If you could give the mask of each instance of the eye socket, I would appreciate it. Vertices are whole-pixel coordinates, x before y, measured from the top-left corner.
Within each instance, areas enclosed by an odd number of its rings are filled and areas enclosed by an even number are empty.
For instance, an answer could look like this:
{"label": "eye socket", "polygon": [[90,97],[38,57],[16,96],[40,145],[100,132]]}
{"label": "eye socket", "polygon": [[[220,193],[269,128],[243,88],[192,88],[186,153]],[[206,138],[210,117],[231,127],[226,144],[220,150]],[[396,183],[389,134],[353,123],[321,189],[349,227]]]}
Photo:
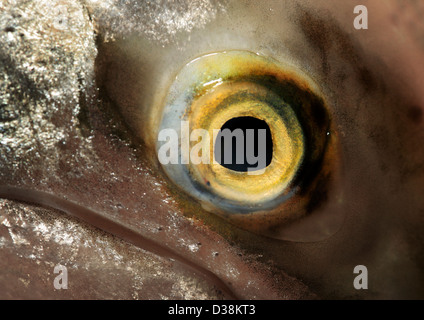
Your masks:
{"label": "eye socket", "polygon": [[[182,68],[171,85],[166,98],[159,130],[157,149],[159,159],[166,174],[177,186],[200,202],[207,211],[216,213],[237,224],[250,230],[266,229],[281,224],[286,224],[307,214],[310,208],[316,185],[320,181],[321,188],[325,188],[320,178],[329,176],[334,149],[331,122],[324,101],[318,87],[310,77],[290,65],[247,51],[228,51],[205,55],[192,61]],[[235,143],[235,151],[224,151]],[[225,156],[234,161],[227,166]],[[258,227],[258,219],[267,221]],[[171,138],[170,131],[176,133]]]}

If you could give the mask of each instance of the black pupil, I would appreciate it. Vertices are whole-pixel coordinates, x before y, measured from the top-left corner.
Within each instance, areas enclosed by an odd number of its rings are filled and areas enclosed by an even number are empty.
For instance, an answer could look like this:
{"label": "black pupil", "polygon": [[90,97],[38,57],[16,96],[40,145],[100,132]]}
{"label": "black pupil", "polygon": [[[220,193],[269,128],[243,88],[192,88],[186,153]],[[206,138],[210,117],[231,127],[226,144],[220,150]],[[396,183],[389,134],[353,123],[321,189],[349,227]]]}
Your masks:
{"label": "black pupil", "polygon": [[[221,139],[221,148],[215,148],[214,151],[215,158],[218,163],[224,167],[231,170],[241,172],[247,172],[250,167],[250,171],[261,170],[268,166],[272,162],[273,147],[271,131],[268,125],[265,121],[252,117],[237,117],[229,120],[222,126],[221,130],[216,139],[215,144]],[[250,155],[253,147],[253,156],[258,157],[259,150],[263,151],[266,150],[265,155],[265,166],[260,167],[261,163],[257,161],[255,163],[250,157],[250,162],[247,156],[248,148],[250,149]],[[230,145],[229,138],[225,139],[223,132],[225,129],[229,129],[233,134],[235,129],[240,129],[244,135],[232,136]],[[259,143],[264,141],[259,141],[258,136],[259,129],[265,129],[266,144],[259,147]],[[254,134],[254,140],[247,141],[247,129],[253,130]],[[231,161],[223,161],[226,159],[231,159]],[[244,148],[240,145],[240,144],[244,144]],[[259,156],[263,157],[264,153]],[[241,151],[245,154],[240,154]],[[242,161],[239,159],[245,159]]]}

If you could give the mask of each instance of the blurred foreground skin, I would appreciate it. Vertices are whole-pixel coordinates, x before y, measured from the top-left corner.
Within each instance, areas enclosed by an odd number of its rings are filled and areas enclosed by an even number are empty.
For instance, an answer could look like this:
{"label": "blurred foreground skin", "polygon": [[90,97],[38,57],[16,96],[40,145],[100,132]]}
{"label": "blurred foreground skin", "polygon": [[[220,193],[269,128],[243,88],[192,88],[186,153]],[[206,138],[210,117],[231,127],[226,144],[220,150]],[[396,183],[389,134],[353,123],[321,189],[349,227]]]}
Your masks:
{"label": "blurred foreground skin", "polygon": [[[424,298],[424,145],[424,95],[424,6],[419,1],[268,1],[254,2],[209,0],[165,5],[148,4],[141,1],[128,1],[124,6],[121,1],[1,1],[0,7],[0,299],[225,299],[230,298],[253,299],[367,299]],[[340,201],[345,219],[338,233],[319,242],[305,243],[278,240],[244,231],[205,211],[190,198],[181,196],[161,172],[151,151],[150,123],[155,123],[154,112],[139,106],[151,106],[165,78],[170,79],[188,61],[205,53],[231,49],[249,50],[282,59],[290,55],[323,86],[340,142],[340,178],[331,183],[344,194]],[[366,5],[369,13],[368,30],[355,30],[353,8],[359,4]],[[356,265],[368,267],[368,290],[356,290],[353,285]],[[68,269],[68,289],[54,288],[54,269],[59,263]],[[321,211],[332,193],[323,194]]]}

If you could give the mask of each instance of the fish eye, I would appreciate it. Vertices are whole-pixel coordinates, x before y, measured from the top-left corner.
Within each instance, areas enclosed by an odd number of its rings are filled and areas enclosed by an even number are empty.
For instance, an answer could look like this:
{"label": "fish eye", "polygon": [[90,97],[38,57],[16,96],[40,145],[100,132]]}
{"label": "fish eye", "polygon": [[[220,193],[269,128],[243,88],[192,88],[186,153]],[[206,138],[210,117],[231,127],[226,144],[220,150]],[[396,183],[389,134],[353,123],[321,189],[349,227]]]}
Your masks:
{"label": "fish eye", "polygon": [[[0,262],[5,267],[0,282],[7,285],[0,295],[58,297],[65,292],[47,287],[54,263],[66,264],[85,277],[71,275],[70,297],[113,297],[216,298],[216,290],[230,293],[229,297],[252,299],[331,298],[345,299],[412,298],[423,297],[423,199],[420,195],[424,183],[423,114],[423,53],[420,9],[417,0],[400,5],[398,1],[368,3],[370,22],[368,30],[357,30],[352,22],[355,3],[338,1],[183,1],[163,2],[141,1],[65,1],[7,2],[1,5],[0,94],[0,195],[8,200],[0,200]],[[73,234],[74,228],[56,213],[18,204],[22,200],[73,214],[97,228],[87,237]],[[357,265],[368,267],[370,290],[355,290]],[[279,180],[254,183],[271,173],[277,159],[287,165]],[[115,251],[115,241],[104,241],[102,230],[124,240],[121,255],[108,254]],[[180,102],[181,114],[164,111],[173,104],[173,95],[189,98]],[[213,295],[203,295],[198,278],[210,283]],[[219,114],[206,111],[214,100],[224,107]],[[188,144],[188,163],[182,163],[181,142]],[[267,187],[270,193],[254,199],[254,188]],[[90,289],[74,290],[84,283],[89,278]],[[163,148],[168,163],[159,160],[159,150]],[[196,277],[189,281],[178,265]],[[283,144],[292,148],[290,153],[281,151]],[[161,258],[151,260],[149,251]],[[61,4],[61,11],[54,10],[54,4]]]}
{"label": "fish eye", "polygon": [[[256,53],[235,50],[206,54],[196,58],[183,67],[170,85],[163,105],[156,147],[159,161],[168,177],[177,187],[200,203],[204,210],[218,215],[242,228],[270,236],[269,228],[275,230],[311,213],[311,203],[319,181],[320,191],[328,187],[336,156],[336,133],[332,127],[327,105],[317,84],[305,73],[293,66]],[[282,237],[275,231],[271,237]]]}

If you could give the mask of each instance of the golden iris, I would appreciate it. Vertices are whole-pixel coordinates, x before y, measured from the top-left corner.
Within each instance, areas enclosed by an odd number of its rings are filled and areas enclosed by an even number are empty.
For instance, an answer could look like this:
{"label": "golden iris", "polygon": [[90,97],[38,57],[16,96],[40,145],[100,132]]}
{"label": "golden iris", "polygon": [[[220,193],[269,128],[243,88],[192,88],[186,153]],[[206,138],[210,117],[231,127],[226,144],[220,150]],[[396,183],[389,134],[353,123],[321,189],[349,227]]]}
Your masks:
{"label": "golden iris", "polygon": [[[274,208],[289,198],[297,191],[296,187],[306,175],[310,176],[311,172],[302,168],[320,160],[325,150],[327,132],[329,123],[318,88],[308,76],[289,64],[284,64],[263,56],[244,51],[229,51],[210,54],[200,57],[187,64],[179,73],[170,87],[163,112],[160,129],[171,128],[179,130],[181,121],[188,121],[190,130],[205,129],[210,135],[200,143],[213,147],[206,147],[201,150],[208,150],[210,163],[167,164],[162,166],[166,173],[178,186],[197,199],[210,211],[247,214]],[[214,161],[215,130],[220,130],[229,120],[241,117],[252,117],[266,122],[271,133],[272,141],[272,160],[266,168],[257,172],[231,170]],[[189,146],[193,148],[200,141],[191,141]]]}

